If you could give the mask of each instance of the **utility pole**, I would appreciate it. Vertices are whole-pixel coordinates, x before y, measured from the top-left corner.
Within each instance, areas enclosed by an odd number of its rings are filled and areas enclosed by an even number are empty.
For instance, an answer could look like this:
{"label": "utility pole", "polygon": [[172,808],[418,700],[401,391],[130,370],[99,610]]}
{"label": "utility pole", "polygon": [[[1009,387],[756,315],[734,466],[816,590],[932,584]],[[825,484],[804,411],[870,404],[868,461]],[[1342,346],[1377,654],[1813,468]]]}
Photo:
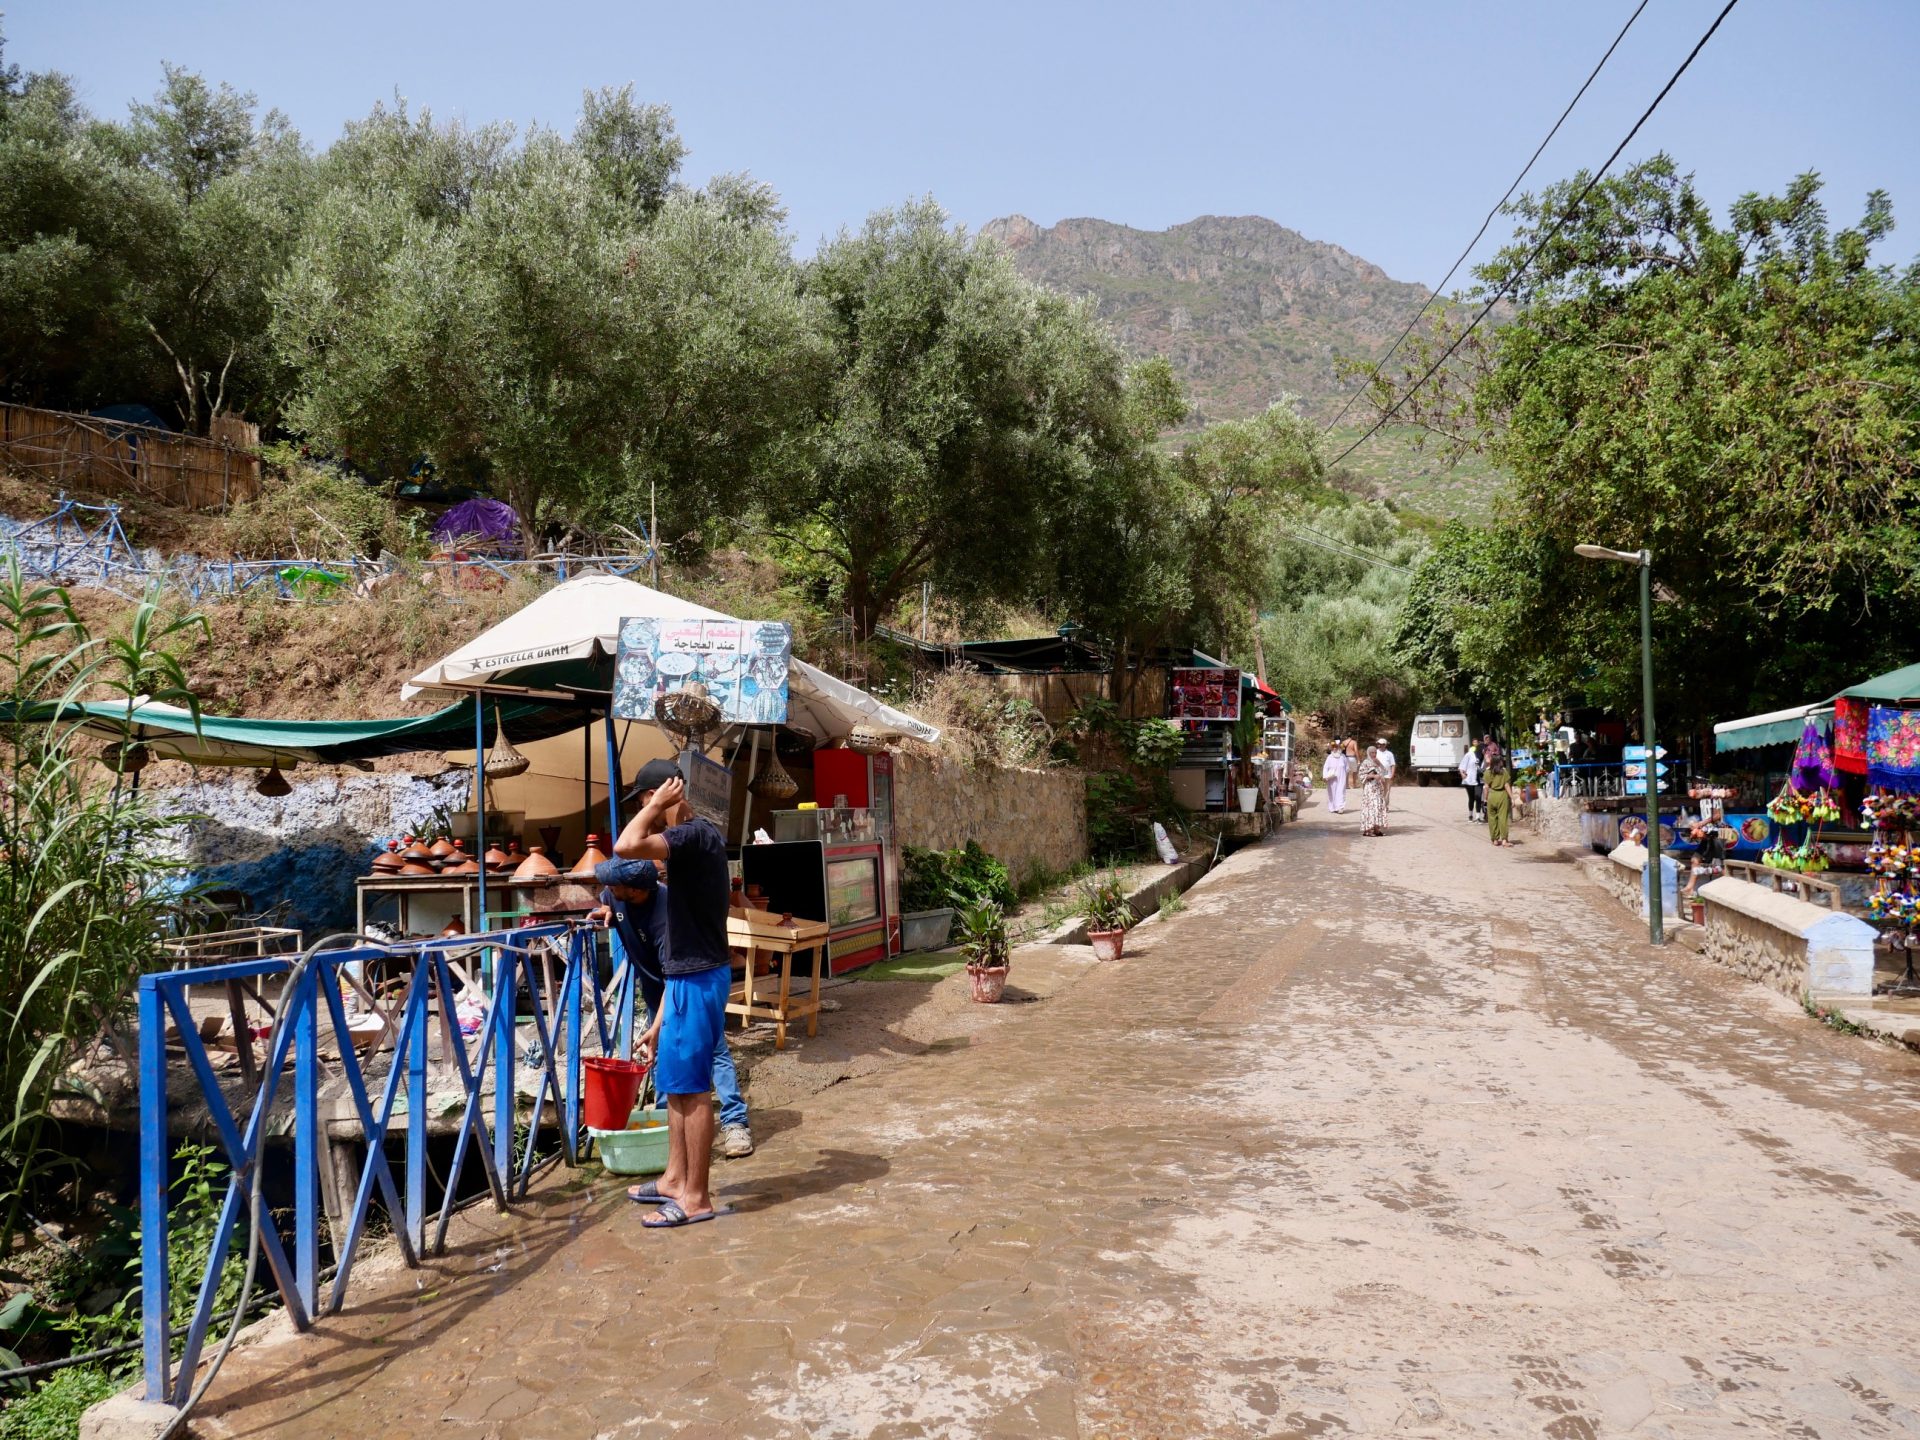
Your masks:
{"label": "utility pole", "polygon": [[658,529],[657,524],[657,482],[650,481],[648,535],[651,587],[658,591],[660,585]]}

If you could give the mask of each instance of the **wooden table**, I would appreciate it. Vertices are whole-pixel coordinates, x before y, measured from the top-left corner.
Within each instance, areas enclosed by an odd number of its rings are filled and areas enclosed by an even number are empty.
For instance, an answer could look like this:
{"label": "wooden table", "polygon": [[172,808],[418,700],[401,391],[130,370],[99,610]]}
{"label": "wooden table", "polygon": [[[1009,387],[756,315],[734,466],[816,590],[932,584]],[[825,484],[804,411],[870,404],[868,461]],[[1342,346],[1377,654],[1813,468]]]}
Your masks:
{"label": "wooden table", "polygon": [[[793,920],[783,925],[780,916],[765,911],[735,908],[729,910],[728,931],[730,945],[746,954],[745,980],[732,988],[725,1012],[742,1017],[743,1028],[754,1019],[772,1019],[776,1028],[776,1050],[784,1049],[788,1022],[806,1017],[808,1036],[816,1036],[820,1003],[819,990],[823,971],[828,964],[827,943],[830,926],[824,921]],[[812,951],[812,983],[804,999],[792,993],[792,965],[795,954]],[[775,957],[776,974],[765,977],[771,983],[777,978],[777,989],[764,1001],[757,990],[756,961],[763,954]]]}

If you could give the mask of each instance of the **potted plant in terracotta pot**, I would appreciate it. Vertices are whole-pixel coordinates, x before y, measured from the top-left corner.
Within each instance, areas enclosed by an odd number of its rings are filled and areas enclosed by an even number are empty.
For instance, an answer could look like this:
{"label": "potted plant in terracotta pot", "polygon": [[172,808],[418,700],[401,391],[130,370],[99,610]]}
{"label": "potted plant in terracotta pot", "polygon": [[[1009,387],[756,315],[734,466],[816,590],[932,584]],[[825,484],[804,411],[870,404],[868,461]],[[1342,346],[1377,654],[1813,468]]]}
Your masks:
{"label": "potted plant in terracotta pot", "polygon": [[997,1003],[1002,997],[1010,967],[1010,942],[1004,909],[998,904],[988,900],[960,908],[958,918],[960,945],[972,989],[972,998],[978,1003]]}
{"label": "potted plant in terracotta pot", "polygon": [[1123,954],[1125,933],[1134,921],[1133,911],[1117,872],[1108,871],[1106,875],[1090,879],[1082,883],[1082,909],[1088,923],[1088,938],[1099,960],[1119,960]]}

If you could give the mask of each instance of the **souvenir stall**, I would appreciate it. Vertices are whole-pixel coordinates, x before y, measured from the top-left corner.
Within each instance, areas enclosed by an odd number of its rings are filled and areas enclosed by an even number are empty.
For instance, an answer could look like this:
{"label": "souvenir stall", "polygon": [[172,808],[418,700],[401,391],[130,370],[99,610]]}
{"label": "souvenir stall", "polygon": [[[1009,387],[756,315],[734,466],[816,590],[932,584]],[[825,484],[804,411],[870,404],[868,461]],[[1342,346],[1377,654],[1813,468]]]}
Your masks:
{"label": "souvenir stall", "polygon": [[[654,756],[678,757],[695,807],[726,830],[738,884],[739,914],[831,925],[830,966],[837,972],[898,951],[898,870],[889,743],[900,737],[936,741],[939,731],[792,656],[785,625],[739,620],[614,576],[587,576],[562,585],[414,678],[408,692],[469,690],[479,699],[557,693],[588,699],[603,711],[605,765],[599,782],[608,814],[598,832],[610,838],[619,832],[619,778]],[[556,741],[580,754],[581,736]]]}

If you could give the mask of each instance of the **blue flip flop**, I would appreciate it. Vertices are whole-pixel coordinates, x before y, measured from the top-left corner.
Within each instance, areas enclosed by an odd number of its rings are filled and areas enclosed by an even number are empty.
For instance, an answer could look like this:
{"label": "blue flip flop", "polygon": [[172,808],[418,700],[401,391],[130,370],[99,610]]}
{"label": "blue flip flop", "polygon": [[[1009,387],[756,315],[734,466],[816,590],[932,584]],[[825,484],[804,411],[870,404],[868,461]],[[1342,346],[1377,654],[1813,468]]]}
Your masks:
{"label": "blue flip flop", "polygon": [[711,1220],[733,1213],[733,1206],[722,1206],[691,1216],[673,1199],[665,1199],[655,1215],[642,1221],[643,1228],[654,1229],[678,1228]]}
{"label": "blue flip flop", "polygon": [[651,1204],[658,1205],[671,1202],[671,1197],[663,1194],[658,1190],[658,1181],[651,1181],[642,1186],[630,1187],[627,1194],[630,1201],[637,1204]]}

